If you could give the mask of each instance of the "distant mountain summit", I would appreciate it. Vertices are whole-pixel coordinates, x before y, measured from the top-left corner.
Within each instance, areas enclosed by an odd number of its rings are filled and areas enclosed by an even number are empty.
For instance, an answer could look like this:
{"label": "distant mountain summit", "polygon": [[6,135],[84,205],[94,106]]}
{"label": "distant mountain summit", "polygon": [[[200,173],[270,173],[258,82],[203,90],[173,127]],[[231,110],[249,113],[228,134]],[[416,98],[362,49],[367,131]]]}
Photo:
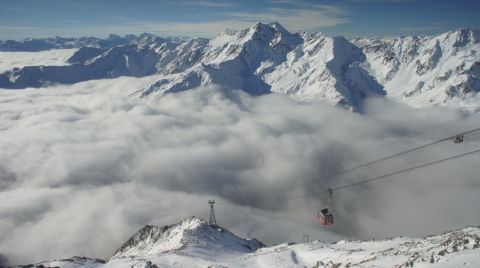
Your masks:
{"label": "distant mountain summit", "polygon": [[225,88],[242,89],[253,95],[272,93],[277,93],[305,99],[322,99],[334,105],[338,105],[360,111],[362,100],[367,96],[384,94],[381,86],[365,71],[359,67],[360,62],[365,59],[360,49],[356,47],[343,38],[330,38],[320,34],[313,34],[303,33],[291,34],[278,23],[264,24],[258,23],[249,28],[241,31],[227,30],[213,39],[203,48],[203,52],[195,65],[181,73],[171,73],[146,88],[136,92],[136,95],[142,97],[159,95],[187,90],[194,87],[218,84]]}
{"label": "distant mountain summit", "polygon": [[87,47],[92,47],[102,49],[107,49],[122,45],[135,44],[144,45],[145,43],[162,42],[167,41],[176,42],[181,39],[175,38],[161,38],[149,33],[144,33],[138,36],[134,35],[127,35],[123,37],[113,34],[111,34],[105,39],[94,37],[67,38],[63,37],[35,38],[29,38],[19,41],[12,40],[0,41],[0,51],[9,52],[29,51],[34,52],[56,49],[67,49]]}
{"label": "distant mountain summit", "polygon": [[[473,112],[480,109],[480,31],[473,29],[461,29],[430,37],[416,36],[385,38],[360,38],[349,40],[342,37],[329,37],[321,33],[310,33],[306,32],[290,33],[277,22],[268,24],[258,23],[242,31],[226,30],[211,40],[200,38],[163,39],[150,34],[121,37],[113,35],[104,40],[83,38],[77,39],[62,38],[26,40],[17,44],[18,49],[29,49],[37,43],[39,50],[49,47],[40,43],[54,44],[51,48],[78,47],[78,51],[68,60],[69,66],[28,66],[8,71],[0,75],[0,88],[20,89],[30,87],[40,87],[56,84],[69,84],[87,80],[131,76],[139,77],[153,75],[157,77],[156,81],[139,90],[133,92],[132,96],[142,98],[154,98],[203,86],[218,85],[225,89],[239,89],[253,95],[276,93],[300,99],[315,99],[356,111],[363,111],[363,101],[370,96],[387,97],[416,107],[443,106],[466,109]],[[12,42],[0,42],[0,49],[14,46]]]}

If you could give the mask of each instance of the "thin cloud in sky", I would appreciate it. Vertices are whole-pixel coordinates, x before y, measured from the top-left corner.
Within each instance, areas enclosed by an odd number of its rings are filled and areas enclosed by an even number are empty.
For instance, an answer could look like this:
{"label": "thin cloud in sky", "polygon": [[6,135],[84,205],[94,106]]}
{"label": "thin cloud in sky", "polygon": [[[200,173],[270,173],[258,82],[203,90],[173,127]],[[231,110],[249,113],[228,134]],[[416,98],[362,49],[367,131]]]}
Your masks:
{"label": "thin cloud in sky", "polygon": [[298,30],[305,29],[309,30],[338,25],[348,23],[349,21],[346,17],[346,12],[338,7],[323,5],[312,8],[298,9],[276,8],[272,8],[267,12],[256,13],[236,12],[228,13],[228,15],[241,21],[255,22],[256,21],[263,21],[267,22],[272,21],[279,21],[290,30]]}
{"label": "thin cloud in sky", "polygon": [[[218,14],[221,18],[205,20],[199,22],[177,21],[160,21],[136,20],[135,18],[126,16],[106,16],[110,20],[123,22],[119,24],[115,23],[114,25],[92,26],[79,25],[75,27],[70,26],[66,27],[28,27],[9,25],[1,26],[2,31],[13,34],[18,33],[25,33],[34,29],[41,33],[47,33],[47,36],[63,35],[72,36],[78,36],[89,35],[94,32],[98,35],[105,36],[111,33],[123,34],[148,32],[164,36],[181,36],[204,37],[213,37],[228,28],[237,30],[249,27],[259,21],[268,22],[278,21],[290,31],[307,30],[317,30],[324,27],[329,27],[350,22],[346,17],[346,12],[338,7],[326,5],[315,5],[315,8],[298,8],[294,9],[284,8],[271,8],[267,10],[256,13],[248,12],[232,12],[228,11]],[[199,2],[198,5],[207,5],[212,4],[209,2]]]}
{"label": "thin cloud in sky", "polygon": [[402,27],[398,29],[399,31],[407,33],[412,33],[424,32],[433,31],[446,28],[445,24],[433,24],[435,25],[416,27]]}
{"label": "thin cloud in sky", "polygon": [[229,8],[233,6],[233,4],[227,2],[209,1],[190,1],[192,2],[187,2],[185,3],[186,5],[201,6],[219,8]]}
{"label": "thin cloud in sky", "polygon": [[[324,32],[329,35],[366,36],[417,34],[433,33],[465,27],[480,27],[480,20],[476,12],[480,7],[480,2],[471,0],[458,0],[454,3],[447,1],[423,0],[341,0],[331,1],[297,0],[220,1],[208,0],[145,0],[140,4],[128,0],[80,1],[49,1],[45,0],[27,1],[12,1],[0,0],[2,13],[0,20],[2,39],[21,39],[27,37],[40,37],[60,35],[73,36],[104,36],[109,33],[121,34],[149,32],[161,35],[203,37],[212,37],[227,28],[238,29],[248,27],[258,21],[267,23],[277,21],[291,31],[303,30]],[[441,29],[431,29],[432,22],[445,21],[446,25]],[[75,21],[77,25],[63,25],[66,20]],[[39,30],[26,31],[29,26]],[[411,25],[415,25],[418,30],[409,29]],[[23,30],[17,31],[20,26]]]}
{"label": "thin cloud in sky", "polygon": [[354,3],[399,3],[414,2],[418,0],[416,0],[349,0],[349,2]]}

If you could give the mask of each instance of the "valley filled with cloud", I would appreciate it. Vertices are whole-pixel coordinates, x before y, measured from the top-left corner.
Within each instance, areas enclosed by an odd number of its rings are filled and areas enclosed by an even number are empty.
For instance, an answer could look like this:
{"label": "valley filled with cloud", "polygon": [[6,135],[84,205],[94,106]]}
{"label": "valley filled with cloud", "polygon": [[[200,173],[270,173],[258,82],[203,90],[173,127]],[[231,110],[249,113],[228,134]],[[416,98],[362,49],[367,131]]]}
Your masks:
{"label": "valley filled with cloud", "polygon": [[123,78],[94,80],[71,85],[60,85],[37,89],[0,91],[0,251],[13,263],[29,263],[47,258],[53,259],[76,255],[105,258],[110,256],[129,235],[145,224],[165,225],[193,215],[206,219],[208,215],[207,199],[216,199],[217,223],[239,234],[250,233],[269,244],[288,241],[298,241],[304,233],[309,233],[313,240],[336,241],[346,235],[351,238],[390,237],[396,235],[422,235],[476,224],[480,219],[475,207],[480,201],[478,176],[471,167],[478,163],[478,155],[462,158],[334,193],[337,225],[330,229],[318,228],[315,213],[325,204],[325,188],[340,186],[480,148],[479,135],[466,136],[463,143],[447,142],[328,180],[321,179],[343,170],[474,128],[480,121],[477,115],[444,108],[428,108],[414,109],[382,98],[366,100],[364,114],[351,112],[316,100],[302,101],[279,95],[251,96],[240,90],[225,90],[218,86],[205,87],[151,99],[131,98],[131,93],[154,81],[155,77]]}
{"label": "valley filled with cloud", "polygon": [[478,169],[480,151],[480,1],[394,0],[262,0],[258,1],[208,0],[114,0],[92,1],[36,0],[0,1],[0,267],[74,268],[245,267],[480,267],[480,181]]}

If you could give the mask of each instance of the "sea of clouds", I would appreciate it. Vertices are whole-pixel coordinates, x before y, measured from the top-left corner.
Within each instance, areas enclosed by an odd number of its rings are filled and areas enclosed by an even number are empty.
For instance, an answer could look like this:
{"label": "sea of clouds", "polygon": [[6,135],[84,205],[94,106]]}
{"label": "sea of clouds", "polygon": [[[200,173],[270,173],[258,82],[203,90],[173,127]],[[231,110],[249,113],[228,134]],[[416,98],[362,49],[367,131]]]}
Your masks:
{"label": "sea of clouds", "polygon": [[464,143],[447,142],[428,149],[327,180],[321,179],[339,171],[418,146],[480,125],[478,116],[441,108],[413,109],[381,98],[366,102],[364,114],[353,113],[318,101],[301,101],[278,95],[251,97],[240,91],[224,90],[220,87],[200,88],[155,99],[136,99],[128,95],[153,79],[147,78],[124,78],[85,82],[68,86],[56,86],[34,90],[0,90],[0,259],[15,264],[70,257],[75,255],[108,258],[130,236],[145,224],[165,225],[175,223],[189,216],[208,217],[207,199],[216,199],[217,223],[245,237],[248,232],[269,244],[301,240],[302,234],[309,234],[310,238],[328,241],[350,238],[390,237],[398,235],[423,235],[479,224],[480,182],[478,175],[479,154],[351,188],[334,193],[337,225],[327,228],[319,226],[315,218],[316,211],[325,204],[325,188],[339,186],[480,148],[479,135],[466,136]]}

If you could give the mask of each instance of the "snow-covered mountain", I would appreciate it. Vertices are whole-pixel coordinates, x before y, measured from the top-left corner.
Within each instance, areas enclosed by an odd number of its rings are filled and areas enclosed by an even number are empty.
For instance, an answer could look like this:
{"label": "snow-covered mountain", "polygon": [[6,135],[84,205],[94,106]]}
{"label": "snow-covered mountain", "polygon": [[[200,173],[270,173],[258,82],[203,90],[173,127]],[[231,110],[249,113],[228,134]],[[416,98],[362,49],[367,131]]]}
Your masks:
{"label": "snow-covered mountain", "polygon": [[149,34],[121,37],[111,35],[108,39],[82,42],[78,38],[72,43],[81,48],[68,60],[69,66],[29,66],[19,69],[14,69],[0,74],[0,88],[15,88],[38,87],[60,83],[74,83],[93,79],[112,78],[120,76],[137,76],[156,75],[156,81],[142,89],[134,92],[133,96],[144,98],[153,98],[202,86],[217,84],[226,89],[240,89],[254,95],[272,93],[283,94],[302,99],[319,99],[335,105],[361,111],[363,100],[369,96],[385,96],[417,107],[439,105],[476,111],[480,106],[480,52],[480,30],[462,29],[431,37],[365,38],[349,40],[342,37],[329,37],[323,34],[302,32],[292,34],[277,23],[264,24],[258,23],[242,31],[227,30],[211,40],[201,38],[189,39],[164,39]]}
{"label": "snow-covered mountain", "polygon": [[417,107],[432,105],[449,105],[455,107],[464,107],[474,110],[479,108],[480,74],[480,30],[461,29],[430,37],[421,37],[413,36],[393,38],[384,38],[378,39],[364,38],[352,40],[357,46],[362,48],[367,60],[361,65],[382,84],[388,96]]}
{"label": "snow-covered mountain", "polygon": [[21,68],[16,68],[0,76],[0,83],[1,87],[17,89],[31,87],[40,87],[55,84],[70,84],[94,79],[111,78],[122,76],[131,76],[140,77],[155,74],[157,70],[156,67],[159,55],[151,49],[137,46],[138,45],[126,45],[112,48],[106,52],[92,59],[88,59],[87,55],[79,56],[79,53],[84,53],[83,48],[72,56],[79,60],[84,62],[77,64],[62,66],[28,66]]}
{"label": "snow-covered mountain", "polygon": [[209,226],[206,222],[196,218],[188,218],[181,222],[170,226],[157,227],[153,226],[145,226],[120,247],[110,259],[104,260],[81,257],[37,263],[36,267],[100,267],[330,267],[478,267],[480,263],[480,227],[472,227],[418,239],[401,237],[392,239],[363,241],[342,241],[335,243],[325,243],[318,241],[301,244],[282,244],[270,247],[266,247],[256,239],[249,240],[240,238],[223,228]]}
{"label": "snow-covered mountain", "polygon": [[203,47],[203,53],[199,53],[195,63],[192,67],[182,72],[163,72],[164,76],[148,87],[139,91],[135,95],[143,97],[187,90],[196,87],[218,84],[225,88],[242,89],[251,94],[279,93],[305,99],[322,99],[332,104],[360,110],[363,98],[370,95],[384,95],[382,88],[365,70],[360,68],[360,64],[365,58],[361,50],[342,37],[333,38],[320,34],[311,34],[304,32],[294,34],[290,33],[278,23],[264,24],[258,23],[249,28],[241,31],[226,30]]}
{"label": "snow-covered mountain", "polygon": [[144,33],[138,36],[134,35],[127,35],[123,37],[113,34],[111,34],[105,39],[94,37],[67,38],[63,37],[40,38],[38,39],[29,38],[19,41],[12,40],[0,41],[0,51],[18,52],[19,51],[29,51],[33,52],[38,51],[42,51],[54,49],[66,49],[88,47],[92,47],[104,49],[107,49],[122,45],[134,44],[138,44],[142,45],[146,43],[171,41],[172,42],[180,42],[185,39],[173,38],[161,38],[149,33]]}
{"label": "snow-covered mountain", "polygon": [[287,54],[287,60],[281,64],[275,67],[272,71],[265,74],[265,79],[271,86],[273,92],[289,95],[301,98],[316,99],[324,100],[332,104],[355,108],[358,110],[361,106],[361,102],[365,97],[373,95],[383,95],[382,86],[359,65],[365,58],[361,50],[342,37],[337,37],[331,38],[319,33],[311,34],[304,32],[301,34],[303,43]]}
{"label": "snow-covered mountain", "polygon": [[19,51],[28,51],[32,52],[39,51],[43,51],[53,49],[60,49],[79,48],[85,46],[100,47],[105,48],[109,47],[109,48],[127,43],[127,40],[115,35],[111,35],[107,38],[103,39],[92,37],[71,38],[57,37],[37,39],[28,38],[23,40],[19,41],[12,40],[0,41],[0,51],[18,52]]}
{"label": "snow-covered mountain", "polygon": [[248,240],[240,238],[224,228],[211,226],[206,222],[194,217],[190,217],[174,225],[159,227],[149,225],[145,226],[136,233],[117,250],[111,259],[127,257],[152,256],[160,255],[167,252],[172,252],[185,254],[190,253],[190,254],[209,255],[214,251],[220,254],[224,254],[250,253],[264,246],[261,242],[255,239]]}

